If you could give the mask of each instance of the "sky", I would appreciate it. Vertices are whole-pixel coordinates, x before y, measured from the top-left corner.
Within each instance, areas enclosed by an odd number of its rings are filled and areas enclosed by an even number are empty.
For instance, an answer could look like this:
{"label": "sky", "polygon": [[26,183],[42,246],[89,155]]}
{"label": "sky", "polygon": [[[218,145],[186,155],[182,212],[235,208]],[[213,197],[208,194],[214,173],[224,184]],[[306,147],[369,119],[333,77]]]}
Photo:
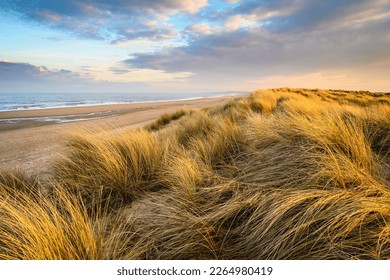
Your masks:
{"label": "sky", "polygon": [[150,0],[1,0],[0,11],[0,92],[202,92],[247,91],[277,87],[327,88],[355,90],[390,91],[390,0],[164,0],[155,1]]}

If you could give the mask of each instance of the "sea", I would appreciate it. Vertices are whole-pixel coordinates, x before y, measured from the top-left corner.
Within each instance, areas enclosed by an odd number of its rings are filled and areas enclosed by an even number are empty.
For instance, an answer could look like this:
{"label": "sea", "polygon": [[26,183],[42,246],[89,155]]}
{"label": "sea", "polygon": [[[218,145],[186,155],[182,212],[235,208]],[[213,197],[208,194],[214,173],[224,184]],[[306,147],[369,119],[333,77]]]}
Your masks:
{"label": "sea", "polygon": [[236,92],[230,91],[228,92],[191,93],[179,94],[181,93],[84,93],[21,93],[0,93],[0,111],[29,110],[35,109],[56,108],[83,106],[87,106],[117,104],[132,103],[155,102],[187,100],[216,97],[221,96],[231,96],[246,93],[244,92]]}
{"label": "sea", "polygon": [[[0,112],[11,111],[59,108],[102,105],[153,102],[188,100],[226,96],[242,95],[246,93],[241,91],[230,91],[228,92],[189,93],[98,93],[25,93],[0,93]],[[81,121],[104,117],[104,112],[74,115],[42,117],[26,118],[0,118],[0,125],[5,124],[13,124],[26,121],[43,122],[50,122],[59,123]]]}

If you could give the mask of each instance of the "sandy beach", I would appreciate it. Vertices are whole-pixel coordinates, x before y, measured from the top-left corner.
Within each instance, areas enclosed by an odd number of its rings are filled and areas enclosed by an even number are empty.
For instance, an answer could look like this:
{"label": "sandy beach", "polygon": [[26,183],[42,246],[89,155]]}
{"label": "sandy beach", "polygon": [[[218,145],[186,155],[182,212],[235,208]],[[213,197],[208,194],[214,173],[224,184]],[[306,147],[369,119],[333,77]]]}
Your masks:
{"label": "sandy beach", "polygon": [[103,128],[108,129],[120,130],[144,125],[153,120],[164,113],[172,113],[182,108],[202,108],[225,102],[234,97],[220,97],[168,102],[156,102],[123,104],[64,108],[0,112],[0,170],[22,170],[30,174],[39,174],[43,178],[49,176],[51,164],[65,152],[64,143],[67,134],[75,129],[86,128],[90,130]]}

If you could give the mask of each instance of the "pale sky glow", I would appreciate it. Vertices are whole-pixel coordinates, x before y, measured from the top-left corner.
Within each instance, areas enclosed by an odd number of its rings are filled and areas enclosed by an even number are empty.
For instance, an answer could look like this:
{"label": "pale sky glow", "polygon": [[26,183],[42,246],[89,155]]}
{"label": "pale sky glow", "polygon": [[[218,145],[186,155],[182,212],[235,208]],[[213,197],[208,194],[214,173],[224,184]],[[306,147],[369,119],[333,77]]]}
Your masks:
{"label": "pale sky glow", "polygon": [[184,92],[246,90],[275,87],[294,87],[356,89],[378,91],[390,91],[390,0],[331,0],[327,1],[313,0],[193,0],[189,1],[177,0],[144,1],[132,0],[64,0],[60,1],[42,0],[3,0],[0,9],[0,92],[46,91],[63,92],[81,91],[94,92]]}

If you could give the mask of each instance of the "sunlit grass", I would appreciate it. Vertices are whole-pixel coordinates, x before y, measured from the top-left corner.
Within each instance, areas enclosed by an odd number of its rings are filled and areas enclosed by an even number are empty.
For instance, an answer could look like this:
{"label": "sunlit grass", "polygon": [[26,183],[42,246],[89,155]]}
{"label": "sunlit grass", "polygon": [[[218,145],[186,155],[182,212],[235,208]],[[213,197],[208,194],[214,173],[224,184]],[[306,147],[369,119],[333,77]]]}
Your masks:
{"label": "sunlit grass", "polygon": [[55,181],[43,183],[19,173],[4,173],[0,179],[1,212],[0,231],[0,257],[4,259],[390,259],[390,94],[357,91],[310,90],[282,88],[255,92],[244,98],[236,98],[224,104],[196,111],[181,110],[171,115],[166,114],[142,129],[132,130],[118,134],[108,131],[97,134],[77,130],[68,138],[66,155],[53,167]]}

